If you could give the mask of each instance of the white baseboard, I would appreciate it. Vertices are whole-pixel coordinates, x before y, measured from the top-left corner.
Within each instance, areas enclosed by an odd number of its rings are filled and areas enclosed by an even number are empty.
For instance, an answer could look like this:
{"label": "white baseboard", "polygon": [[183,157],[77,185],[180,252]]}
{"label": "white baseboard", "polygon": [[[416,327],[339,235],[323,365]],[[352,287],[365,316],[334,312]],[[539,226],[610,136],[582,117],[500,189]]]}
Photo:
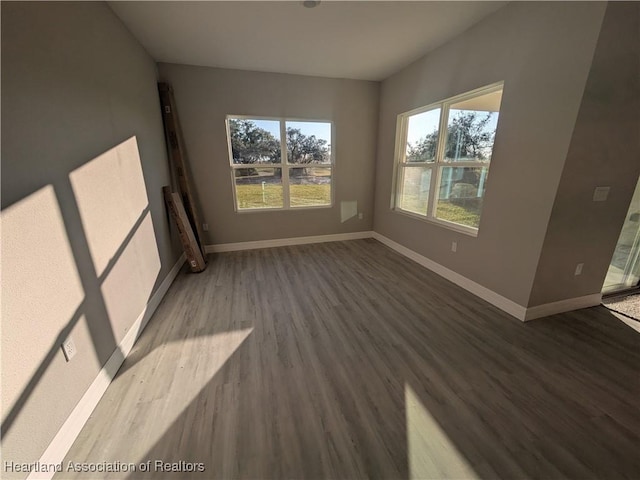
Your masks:
{"label": "white baseboard", "polygon": [[388,246],[397,252],[450,281],[523,322],[546,316],[592,306],[600,304],[602,294],[595,294],[527,308],[461,275],[376,232],[368,231],[351,233],[277,239],[270,240],[208,245],[205,248],[206,253],[214,253],[305,244],[373,238]]}
{"label": "white baseboard", "polygon": [[535,306],[527,308],[524,320],[526,321],[579,309],[595,306],[600,304],[602,299],[602,293],[596,293],[585,296],[567,299],[550,303]]}
{"label": "white baseboard", "polygon": [[388,246],[394,250],[428,269],[450,281],[518,319],[524,321],[526,313],[526,308],[471,280],[453,271],[378,233],[374,231],[373,238]]}
{"label": "white baseboard", "polygon": [[452,282],[516,318],[524,322],[552,315],[597,305],[601,304],[602,294],[598,293],[530,307],[524,307],[477,283],[451,270],[376,232],[373,232],[373,238],[388,246],[399,253]]}
{"label": "white baseboard", "polygon": [[373,237],[374,232],[370,231],[363,231],[359,232],[335,234],[313,236],[297,237],[258,241],[232,243],[208,245],[205,248],[206,253],[215,253],[276,247],[328,242],[354,240]]}
{"label": "white baseboard", "polygon": [[[47,448],[39,460],[39,465],[48,465],[61,463],[113,379],[138,338],[147,324],[179,272],[186,259],[184,253],[172,268],[149,301],[143,312],[139,316],[85,393]],[[34,472],[27,476],[28,480],[50,480],[56,472]]]}

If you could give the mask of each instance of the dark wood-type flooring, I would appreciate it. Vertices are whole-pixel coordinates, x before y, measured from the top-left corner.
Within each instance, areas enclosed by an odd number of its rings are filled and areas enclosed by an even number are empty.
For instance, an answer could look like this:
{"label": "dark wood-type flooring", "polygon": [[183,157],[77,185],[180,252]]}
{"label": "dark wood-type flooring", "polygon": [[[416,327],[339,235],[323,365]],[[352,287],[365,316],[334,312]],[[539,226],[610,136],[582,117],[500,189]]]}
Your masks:
{"label": "dark wood-type flooring", "polygon": [[[640,479],[640,335],[601,306],[523,323],[378,243],[370,239],[218,254],[210,257],[208,269],[202,274],[180,274],[65,459],[69,462],[151,462],[151,472],[104,473],[60,474],[55,478],[287,479],[418,478]],[[155,461],[204,463],[204,473],[168,473],[156,468]]]}

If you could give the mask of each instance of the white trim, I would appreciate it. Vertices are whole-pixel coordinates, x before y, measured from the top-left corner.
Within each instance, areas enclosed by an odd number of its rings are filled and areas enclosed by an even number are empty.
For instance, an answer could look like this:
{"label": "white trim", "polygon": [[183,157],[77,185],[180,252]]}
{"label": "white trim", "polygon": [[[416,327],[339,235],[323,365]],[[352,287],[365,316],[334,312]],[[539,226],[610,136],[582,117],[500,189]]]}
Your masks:
{"label": "white trim", "polygon": [[473,98],[484,94],[488,94],[504,88],[504,81],[499,81],[492,84],[459,94],[430,104],[412,109],[404,112],[399,115],[411,116],[433,110],[445,104],[459,103],[459,102]]}
{"label": "white trim", "polygon": [[527,321],[556,314],[589,307],[595,306],[600,304],[602,299],[602,293],[595,293],[580,297],[572,298],[545,304],[529,307],[526,310],[524,321]]}
{"label": "white trim", "polygon": [[373,231],[373,238],[377,240],[410,259],[488,302],[520,320],[525,321],[526,308],[455,272],[380,234]]}
{"label": "white trim", "polygon": [[420,214],[399,208],[392,209],[392,212],[410,217],[420,221],[444,227],[451,230],[473,237],[477,237],[479,229],[436,218],[435,216],[430,218]]}
{"label": "white trim", "polygon": [[[186,258],[183,253],[149,301],[143,312],[139,316],[78,403],[40,458],[38,464],[57,464],[61,463],[110,384],[138,338],[149,321],[185,262]],[[50,480],[56,472],[33,472],[27,478],[31,480]]]}
{"label": "white trim", "polygon": [[289,207],[268,207],[248,208],[238,209],[235,213],[239,215],[252,214],[256,213],[279,212],[287,211],[306,210],[329,209],[335,206],[331,204],[324,204],[322,205],[304,205]]}
{"label": "white trim", "polygon": [[[287,143],[286,120],[280,119],[279,123],[280,129],[280,139],[281,161],[283,167],[281,171],[281,180],[283,195],[283,208],[290,208],[290,179],[289,177],[290,171],[288,167],[289,163]],[[237,185],[234,186],[237,190]]]}
{"label": "white trim", "polygon": [[[234,213],[274,211],[301,210],[315,208],[330,208],[334,207],[335,190],[334,186],[335,170],[335,150],[334,146],[335,130],[335,124],[334,120],[310,119],[312,120],[283,117],[271,117],[227,114],[225,118],[225,124],[227,139],[228,154],[231,170],[234,205]],[[234,164],[231,140],[230,120],[263,120],[279,122],[280,132],[280,141],[281,161],[277,163],[253,164]],[[330,164],[304,164],[290,163],[287,154],[286,122],[311,123],[321,123],[330,125]],[[235,170],[255,168],[276,168],[281,170],[281,183],[283,191],[283,202],[281,207],[269,207],[241,208],[238,204]],[[290,170],[294,168],[311,168],[311,166],[331,169],[330,191],[331,195],[330,204],[314,205],[304,205],[292,206],[290,190]]]}
{"label": "white trim", "polygon": [[399,205],[399,196],[402,192],[402,188],[400,185],[400,174],[405,175],[401,165],[405,163],[405,152],[401,151],[404,145],[403,137],[405,139],[407,135],[406,131],[408,122],[404,122],[402,115],[398,115],[396,119],[396,130],[394,156],[393,169],[393,182],[391,196],[390,208],[393,209]]}
{"label": "white trim", "polygon": [[[402,208],[400,198],[403,194],[406,168],[414,167],[427,168],[431,169],[430,185],[425,215],[416,215],[422,220],[434,223],[445,228],[457,231],[474,236],[478,236],[478,228],[463,225],[437,218],[437,207],[440,200],[439,193],[442,182],[442,173],[445,168],[484,168],[488,171],[490,167],[490,161],[454,161],[445,159],[446,141],[450,109],[453,104],[469,100],[499,91],[504,90],[504,80],[490,85],[457,95],[435,103],[398,114],[396,122],[396,132],[394,158],[394,170],[391,200],[391,210],[399,212],[408,212]],[[417,115],[436,110],[440,110],[437,132],[437,140],[436,149],[433,161],[423,162],[407,162],[406,153],[408,142],[408,127],[410,118]],[[499,113],[499,109],[495,113]]]}
{"label": "white trim", "polygon": [[375,233],[370,231],[357,232],[325,235],[287,238],[268,240],[255,241],[232,243],[209,245],[205,246],[205,253],[215,253],[275,247],[308,244],[341,241],[369,238],[374,237]]}
{"label": "white trim", "polygon": [[599,305],[603,294],[597,293],[588,295],[530,307],[524,307],[501,295],[455,272],[376,232],[373,232],[373,238],[388,246],[397,252],[461,287],[516,318],[524,322],[551,315]]}
{"label": "white trim", "polygon": [[592,306],[600,304],[602,295],[599,293],[527,308],[459,274],[376,232],[369,231],[351,233],[289,238],[211,245],[205,247],[206,253],[216,253],[295,245],[351,240],[367,238],[374,238],[399,253],[477,296],[521,321],[527,321],[546,316]]}

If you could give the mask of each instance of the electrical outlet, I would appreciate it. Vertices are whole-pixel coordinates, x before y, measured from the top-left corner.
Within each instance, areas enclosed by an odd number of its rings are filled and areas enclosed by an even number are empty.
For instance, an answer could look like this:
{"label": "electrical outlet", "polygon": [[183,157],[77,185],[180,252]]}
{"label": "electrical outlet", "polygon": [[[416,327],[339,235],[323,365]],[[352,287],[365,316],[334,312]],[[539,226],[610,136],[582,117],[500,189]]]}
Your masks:
{"label": "electrical outlet", "polygon": [[364,214],[362,213],[358,213],[358,219],[361,220],[364,218]]}
{"label": "electrical outlet", "polygon": [[576,276],[581,275],[583,270],[584,264],[585,263],[578,263],[576,266],[575,272],[574,275]]}
{"label": "electrical outlet", "polygon": [[203,231],[209,231],[209,227],[207,223],[203,223],[202,227],[203,229]]}
{"label": "electrical outlet", "polygon": [[451,251],[453,252],[457,252],[457,242],[455,241],[453,241],[451,245]]}
{"label": "electrical outlet", "polygon": [[75,344],[72,338],[68,337],[63,343],[62,345],[62,349],[65,356],[66,361],[68,362],[75,356],[77,352]]}

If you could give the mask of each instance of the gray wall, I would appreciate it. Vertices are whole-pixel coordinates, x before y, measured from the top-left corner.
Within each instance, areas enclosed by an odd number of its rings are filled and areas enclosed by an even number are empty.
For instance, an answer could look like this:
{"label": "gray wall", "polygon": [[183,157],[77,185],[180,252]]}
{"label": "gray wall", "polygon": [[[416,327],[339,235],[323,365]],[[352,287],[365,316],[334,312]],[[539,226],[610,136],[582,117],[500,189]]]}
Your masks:
{"label": "gray wall", "polygon": [[[384,81],[381,90],[378,150],[376,173],[374,230],[505,297],[523,306],[527,305],[551,213],[605,9],[604,3],[552,2],[513,2],[453,40]],[[491,168],[478,236],[472,237],[394,212],[390,209],[396,121],[397,114],[501,80],[505,81],[501,110]],[[451,243],[458,241],[457,253],[451,253]]]}
{"label": "gray wall", "polygon": [[[160,186],[170,183],[156,83],[157,66],[104,3],[2,2],[2,369],[3,461],[34,462],[38,459],[144,307],[149,298],[177,260],[180,252],[171,241]],[[78,354],[66,364],[59,343],[71,332]]]}
{"label": "gray wall", "polygon": [[[173,86],[185,142],[204,222],[209,224],[208,244],[215,244],[372,230],[375,153],[379,84],[375,82],[335,79],[165,64],[159,64],[160,78]],[[225,126],[226,114],[284,117],[303,119],[328,119],[334,122],[335,137],[333,143],[336,165],[334,171],[335,202],[333,208],[290,211],[235,212],[234,207]],[[342,223],[340,207],[342,201],[357,201],[359,211],[364,214],[364,219],[352,218]]]}
{"label": "gray wall", "polygon": [[[533,306],[600,292],[640,172],[640,2],[612,2],[608,5],[583,97],[546,235],[529,304]],[[611,186],[607,202],[592,202],[593,192],[596,186]],[[577,263],[584,263],[582,276],[573,276]]]}

